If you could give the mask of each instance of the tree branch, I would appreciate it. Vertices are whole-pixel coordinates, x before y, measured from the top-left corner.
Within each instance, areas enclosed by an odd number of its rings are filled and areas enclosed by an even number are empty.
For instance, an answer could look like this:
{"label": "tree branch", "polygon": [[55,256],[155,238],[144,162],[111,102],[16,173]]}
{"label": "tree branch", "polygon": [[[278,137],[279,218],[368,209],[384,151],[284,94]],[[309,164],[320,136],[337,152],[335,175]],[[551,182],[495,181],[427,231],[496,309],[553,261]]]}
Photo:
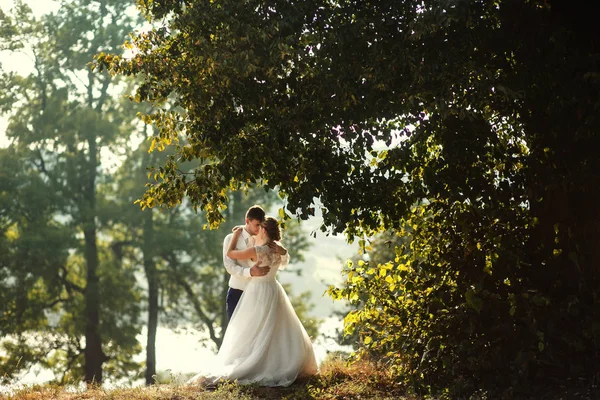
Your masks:
{"label": "tree branch", "polygon": [[50,303],[49,303],[44,307],[47,308],[51,308],[55,306],[57,304],[62,302],[66,302],[70,299],[66,298],[59,298],[54,301]]}
{"label": "tree branch", "polygon": [[113,254],[117,260],[121,260],[123,257],[123,246],[129,245],[133,243],[133,241],[131,240],[124,240],[122,241],[115,241],[110,244],[110,248]]}
{"label": "tree branch", "polygon": [[63,266],[59,266],[59,270],[63,272],[62,276],[59,271],[58,276],[58,277],[65,286],[70,296],[72,294],[72,290],[74,290],[80,293],[84,293],[85,292],[85,288],[83,288],[76,284],[70,281],[66,278],[68,273],[67,272],[66,268]]}
{"label": "tree branch", "polygon": [[167,260],[167,264],[172,271],[177,284],[181,286],[185,291],[190,302],[191,302],[196,313],[202,322],[204,322],[208,329],[211,340],[220,347],[223,338],[217,336],[213,324],[214,323],[203,310],[197,295],[187,280],[179,274],[179,272],[175,266],[179,263],[170,255],[163,257]]}
{"label": "tree branch", "polygon": [[45,162],[41,153],[41,151],[38,147],[37,152],[37,153],[40,163],[39,165],[38,165],[34,163],[42,173],[43,173],[47,176],[50,177],[50,175],[47,169],[46,170]]}

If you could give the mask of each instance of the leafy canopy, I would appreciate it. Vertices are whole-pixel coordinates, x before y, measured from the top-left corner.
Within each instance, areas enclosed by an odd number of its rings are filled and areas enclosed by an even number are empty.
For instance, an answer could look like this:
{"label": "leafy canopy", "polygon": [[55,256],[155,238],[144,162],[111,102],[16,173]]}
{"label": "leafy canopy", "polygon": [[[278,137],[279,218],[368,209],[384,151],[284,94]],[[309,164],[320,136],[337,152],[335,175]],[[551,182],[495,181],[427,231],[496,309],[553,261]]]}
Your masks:
{"label": "leafy canopy", "polygon": [[[150,188],[143,202],[146,207],[158,204],[176,205],[187,194],[195,204],[207,209],[211,221],[220,221],[218,210],[225,205],[224,188],[235,188],[260,180],[268,187],[278,187],[287,200],[289,210],[307,218],[312,213],[313,199],[320,198],[326,208],[325,224],[340,232],[348,221],[363,220],[366,226],[376,226],[382,220],[393,220],[405,207],[404,201],[397,201],[383,213],[377,213],[390,197],[386,186],[399,186],[402,176],[376,149],[397,140],[403,129],[424,119],[423,106],[414,100],[402,100],[400,88],[390,87],[390,77],[413,73],[410,61],[403,56],[402,41],[413,41],[409,32],[396,32],[390,36],[376,20],[381,17],[365,7],[347,13],[337,5],[322,1],[311,1],[294,4],[281,1],[267,5],[260,2],[140,2],[141,7],[152,22],[166,21],[165,25],[134,36],[130,45],[136,53],[130,60],[103,54],[98,57],[98,65],[117,73],[139,75],[144,81],[138,89],[137,100],[161,105],[173,94],[182,109],[158,111],[143,118],[147,122],[156,124],[161,130],[154,140],[157,149],[175,142],[178,153],[162,169],[164,180]],[[190,177],[178,173],[177,164],[194,158],[202,159],[203,165]],[[411,4],[398,9],[382,10],[392,24],[395,13],[406,12]],[[387,61],[392,46],[400,52]],[[177,142],[182,135],[187,140]]]}

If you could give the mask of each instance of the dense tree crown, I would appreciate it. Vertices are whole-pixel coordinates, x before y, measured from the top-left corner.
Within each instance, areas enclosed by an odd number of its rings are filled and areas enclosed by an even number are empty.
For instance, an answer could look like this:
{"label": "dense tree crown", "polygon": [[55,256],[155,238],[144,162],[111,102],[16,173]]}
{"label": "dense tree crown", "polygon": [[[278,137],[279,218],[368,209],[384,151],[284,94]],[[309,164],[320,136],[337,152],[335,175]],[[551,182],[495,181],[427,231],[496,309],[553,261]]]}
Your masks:
{"label": "dense tree crown", "polygon": [[[159,111],[144,118],[162,128],[155,142],[159,148],[183,136],[188,140],[179,144],[177,156],[164,167],[164,180],[151,189],[143,204],[176,204],[186,194],[217,220],[216,209],[223,204],[223,188],[261,179],[270,187],[279,186],[287,196],[290,211],[307,216],[316,197],[325,205],[325,224],[340,232],[347,223],[376,227],[381,223],[393,224],[419,199],[440,194],[479,202],[484,196],[480,173],[465,173],[461,168],[498,169],[495,184],[520,183],[525,173],[541,186],[545,181],[544,166],[550,166],[569,145],[555,146],[571,130],[588,128],[595,92],[594,61],[587,50],[594,39],[585,32],[573,31],[583,10],[555,9],[542,2],[428,2],[427,7],[417,1],[330,2],[326,1],[287,2],[235,1],[193,2],[139,1],[149,20],[165,25],[133,37],[134,58],[129,61],[102,55],[98,63],[118,72],[144,77],[136,98],[158,104],[173,94],[182,110]],[[192,178],[177,173],[177,162],[197,158],[204,164]],[[521,157],[533,156],[543,167],[520,162]],[[425,168],[433,162],[437,168]]]}
{"label": "dense tree crown", "polygon": [[[351,265],[347,287],[330,293],[352,299],[358,307],[348,318],[348,330],[360,329],[364,348],[386,355],[403,378],[427,391],[454,382],[456,390],[501,381],[508,384],[569,374],[580,377],[593,370],[598,358],[598,321],[600,183],[598,143],[599,74],[598,31],[594,27],[595,7],[587,2],[531,1],[291,1],[164,1],[137,2],[155,29],[133,35],[129,45],[135,53],[129,60],[101,53],[95,67],[142,79],[135,98],[159,106],[171,97],[179,108],[160,109],[142,117],[159,128],[153,147],[175,146],[175,154],[158,171],[160,179],[146,192],[141,206],[178,205],[185,196],[206,211],[210,221],[219,222],[228,191],[259,181],[267,187],[278,187],[286,199],[288,212],[304,219],[311,214],[316,198],[323,206],[324,230],[364,235],[387,229],[402,237],[390,262]],[[198,159],[201,165],[190,175],[179,172],[178,163]]]}

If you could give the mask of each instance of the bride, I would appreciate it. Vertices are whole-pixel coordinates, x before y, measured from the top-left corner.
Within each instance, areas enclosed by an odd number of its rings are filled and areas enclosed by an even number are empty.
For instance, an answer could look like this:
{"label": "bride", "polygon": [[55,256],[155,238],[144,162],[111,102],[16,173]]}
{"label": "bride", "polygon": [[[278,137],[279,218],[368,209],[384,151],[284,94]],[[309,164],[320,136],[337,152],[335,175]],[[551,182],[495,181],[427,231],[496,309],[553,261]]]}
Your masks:
{"label": "bride", "polygon": [[235,245],[241,232],[241,227],[235,228],[227,254],[231,259],[251,259],[258,262],[263,266],[267,265],[271,268],[267,275],[252,278],[246,287],[234,312],[225,333],[222,344],[217,356],[217,363],[208,374],[199,374],[191,379],[189,383],[204,383],[208,381],[235,380],[242,384],[255,383],[265,386],[289,386],[298,378],[314,375],[318,370],[311,341],[295,312],[287,295],[275,276],[282,263],[282,256],[270,250],[269,242],[280,240],[281,234],[277,219],[268,216],[262,224],[254,246],[244,250],[235,250]]}

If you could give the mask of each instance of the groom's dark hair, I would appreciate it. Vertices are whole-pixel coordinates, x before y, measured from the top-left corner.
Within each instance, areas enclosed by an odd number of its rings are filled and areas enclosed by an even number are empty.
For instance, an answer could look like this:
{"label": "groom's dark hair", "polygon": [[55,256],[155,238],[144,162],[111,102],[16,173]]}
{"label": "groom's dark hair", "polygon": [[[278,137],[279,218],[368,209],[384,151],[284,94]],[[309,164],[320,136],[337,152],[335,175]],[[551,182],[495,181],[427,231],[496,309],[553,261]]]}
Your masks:
{"label": "groom's dark hair", "polygon": [[247,210],[245,218],[249,220],[253,220],[264,221],[265,217],[265,213],[264,209],[260,206],[258,205],[254,205]]}

